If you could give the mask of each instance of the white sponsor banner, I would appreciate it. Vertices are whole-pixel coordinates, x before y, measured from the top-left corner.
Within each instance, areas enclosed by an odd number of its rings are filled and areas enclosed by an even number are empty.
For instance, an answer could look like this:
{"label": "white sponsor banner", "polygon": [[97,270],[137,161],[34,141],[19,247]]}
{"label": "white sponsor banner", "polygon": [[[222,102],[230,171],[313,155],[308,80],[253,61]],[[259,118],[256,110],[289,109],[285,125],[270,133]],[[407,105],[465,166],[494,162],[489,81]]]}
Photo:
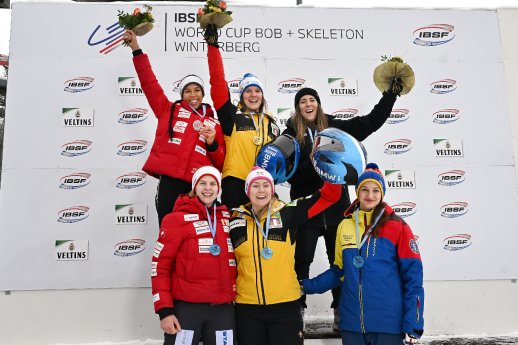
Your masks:
{"label": "white sponsor banner", "polygon": [[[253,72],[263,84],[269,108],[283,130],[294,108],[294,93],[302,87],[314,87],[319,93],[324,111],[344,120],[368,114],[382,96],[372,82],[372,74],[382,55],[402,56],[416,73],[416,84],[410,94],[398,98],[388,122],[363,142],[368,152],[368,161],[377,162],[383,171],[400,171],[386,179],[391,182],[386,199],[412,227],[423,255],[426,280],[485,279],[504,279],[518,276],[518,255],[512,246],[518,238],[502,217],[491,217],[487,199],[498,200],[498,211],[508,215],[518,208],[518,200],[497,15],[492,11],[375,10],[308,8],[238,7],[233,22],[222,30],[221,40],[226,74],[232,100],[236,103],[238,82],[246,72]],[[0,196],[0,270],[5,278],[0,281],[0,290],[129,287],[149,287],[149,259],[153,254],[158,228],[154,202],[157,180],[141,171],[153,143],[157,120],[140,88],[129,48],[121,46],[122,29],[116,27],[117,10],[133,11],[134,4],[14,3],[9,81]],[[181,96],[174,89],[187,72],[197,74],[205,80],[205,102],[211,103],[205,42],[194,16],[199,5],[154,5],[155,29],[139,40],[167,97],[173,102]],[[56,261],[55,241],[72,239],[88,241],[88,260]],[[134,205],[133,214],[145,214],[146,222],[129,221],[127,228],[114,221],[114,205]],[[46,27],[49,40],[35,40],[27,27]],[[507,239],[494,250],[494,234],[490,229],[500,229]],[[282,199],[289,201],[289,183],[278,187]],[[61,13],[50,28],[45,20],[55,13]],[[128,206],[121,217],[131,217]],[[20,255],[20,248],[32,255]]]}

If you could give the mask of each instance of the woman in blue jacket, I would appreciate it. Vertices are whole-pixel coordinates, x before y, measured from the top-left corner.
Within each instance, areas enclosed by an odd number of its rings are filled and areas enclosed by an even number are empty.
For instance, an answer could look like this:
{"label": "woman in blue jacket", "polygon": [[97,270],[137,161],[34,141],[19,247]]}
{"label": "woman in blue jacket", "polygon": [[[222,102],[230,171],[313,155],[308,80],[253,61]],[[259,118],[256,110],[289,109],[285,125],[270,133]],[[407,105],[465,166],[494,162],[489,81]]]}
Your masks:
{"label": "woman in blue jacket", "polygon": [[415,238],[408,224],[393,211],[383,200],[386,191],[384,177],[375,163],[369,163],[359,179],[356,188],[357,198],[346,212],[344,220],[340,223],[337,233],[334,266],[312,279],[305,279],[301,282],[305,294],[321,293],[341,285],[341,293],[339,306],[342,343],[349,345],[401,345],[405,337],[407,342],[413,342],[423,334],[423,309],[424,305],[423,268],[419,251]]}

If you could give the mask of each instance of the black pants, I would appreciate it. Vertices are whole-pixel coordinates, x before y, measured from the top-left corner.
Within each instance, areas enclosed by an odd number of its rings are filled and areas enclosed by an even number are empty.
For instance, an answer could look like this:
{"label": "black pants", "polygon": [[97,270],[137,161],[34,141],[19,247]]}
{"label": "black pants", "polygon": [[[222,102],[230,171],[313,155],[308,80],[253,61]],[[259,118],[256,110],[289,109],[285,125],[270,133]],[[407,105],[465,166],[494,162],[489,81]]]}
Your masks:
{"label": "black pants", "polygon": [[[182,330],[194,331],[192,342],[188,344],[196,345],[199,344],[200,338],[203,334],[203,345],[216,345],[218,337],[220,340],[219,344],[225,343],[231,345],[236,343],[235,318],[235,313],[233,304],[228,304],[214,305],[207,303],[194,303],[179,301],[175,301],[175,314],[180,324]],[[164,345],[174,345],[176,340],[177,335],[171,335],[164,333]],[[224,338],[226,342],[222,341]]]}
{"label": "black pants", "polygon": [[262,305],[240,304],[236,303],[235,307],[236,313],[236,322],[239,345],[302,345],[304,341],[303,323],[299,301],[290,302],[268,305]]}
{"label": "black pants", "polygon": [[155,204],[158,215],[159,225],[160,225],[162,220],[166,215],[172,211],[175,202],[180,194],[185,194],[191,191],[191,182],[187,182],[183,180],[177,178],[173,178],[166,175],[161,175],[159,181],[157,188],[157,193],[155,199]]}
{"label": "black pants", "polygon": [[245,180],[230,176],[228,176],[222,179],[222,194],[221,198],[222,204],[227,206],[230,210],[233,208],[239,207],[241,205],[248,204],[249,200],[244,189],[245,187]]}
{"label": "black pants", "polygon": [[[326,250],[328,259],[330,265],[334,264],[335,256],[335,246],[337,229],[338,225],[328,225],[325,227],[299,225],[297,232],[297,239],[295,253],[295,272],[296,270],[298,280],[309,278],[309,272],[311,263],[313,262],[319,236],[324,236]],[[337,308],[338,306],[340,295],[340,287],[336,287],[332,292],[333,300],[331,306],[333,308]],[[303,307],[306,308],[306,295],[303,295],[300,300]]]}

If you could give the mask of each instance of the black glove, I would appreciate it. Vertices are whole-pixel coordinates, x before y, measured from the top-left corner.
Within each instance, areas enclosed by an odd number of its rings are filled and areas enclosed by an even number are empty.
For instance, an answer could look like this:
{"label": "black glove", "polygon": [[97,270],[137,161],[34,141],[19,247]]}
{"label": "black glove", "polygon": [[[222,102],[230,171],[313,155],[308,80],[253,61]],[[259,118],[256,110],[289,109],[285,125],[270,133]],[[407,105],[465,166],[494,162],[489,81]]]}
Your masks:
{"label": "black glove", "polygon": [[355,168],[351,164],[347,163],[344,163],[347,169],[347,173],[344,177],[344,181],[345,181],[347,185],[351,185],[353,186],[357,184],[358,180],[358,173]]}
{"label": "black glove", "polygon": [[213,24],[209,24],[205,30],[204,34],[204,38],[208,44],[219,48],[218,38],[219,36],[217,27]]}
{"label": "black glove", "polygon": [[393,95],[400,96],[403,89],[403,83],[401,78],[399,77],[393,77],[389,84],[388,94],[389,93]]}

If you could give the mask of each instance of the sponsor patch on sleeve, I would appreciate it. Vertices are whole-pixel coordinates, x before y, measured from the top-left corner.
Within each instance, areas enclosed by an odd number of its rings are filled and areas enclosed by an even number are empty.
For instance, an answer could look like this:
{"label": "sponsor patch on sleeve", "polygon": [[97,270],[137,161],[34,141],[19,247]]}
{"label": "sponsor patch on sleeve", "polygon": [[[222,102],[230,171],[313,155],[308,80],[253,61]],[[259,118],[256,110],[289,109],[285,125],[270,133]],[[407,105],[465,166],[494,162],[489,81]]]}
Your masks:
{"label": "sponsor patch on sleeve", "polygon": [[235,219],[230,222],[230,230],[231,230],[237,227],[242,227],[246,226],[246,220],[244,219]]}
{"label": "sponsor patch on sleeve", "polygon": [[164,245],[162,243],[158,242],[156,242],[153,255],[156,258],[158,258],[161,252],[164,247]]}
{"label": "sponsor patch on sleeve", "polygon": [[157,293],[153,295],[153,300],[155,303],[159,301],[160,301],[160,297],[159,293]]}
{"label": "sponsor patch on sleeve", "polygon": [[236,260],[234,259],[229,259],[229,266],[235,267],[236,265]]}
{"label": "sponsor patch on sleeve", "polygon": [[228,252],[230,253],[234,251],[233,248],[232,243],[230,238],[227,238]]}
{"label": "sponsor patch on sleeve", "polygon": [[198,221],[199,219],[199,215],[197,214],[187,214],[185,215],[184,216],[184,221]]}
{"label": "sponsor patch on sleeve", "polygon": [[195,151],[203,155],[206,155],[206,150],[197,145],[196,144]]}
{"label": "sponsor patch on sleeve", "polygon": [[230,213],[226,211],[222,211],[222,216],[228,218],[230,218]]}
{"label": "sponsor patch on sleeve", "polygon": [[157,275],[157,266],[158,262],[152,262],[151,269],[151,277],[156,277]]}
{"label": "sponsor patch on sleeve", "polygon": [[419,254],[419,249],[416,241],[414,240],[416,239],[410,239],[409,244],[409,246],[412,252],[416,254]]}

